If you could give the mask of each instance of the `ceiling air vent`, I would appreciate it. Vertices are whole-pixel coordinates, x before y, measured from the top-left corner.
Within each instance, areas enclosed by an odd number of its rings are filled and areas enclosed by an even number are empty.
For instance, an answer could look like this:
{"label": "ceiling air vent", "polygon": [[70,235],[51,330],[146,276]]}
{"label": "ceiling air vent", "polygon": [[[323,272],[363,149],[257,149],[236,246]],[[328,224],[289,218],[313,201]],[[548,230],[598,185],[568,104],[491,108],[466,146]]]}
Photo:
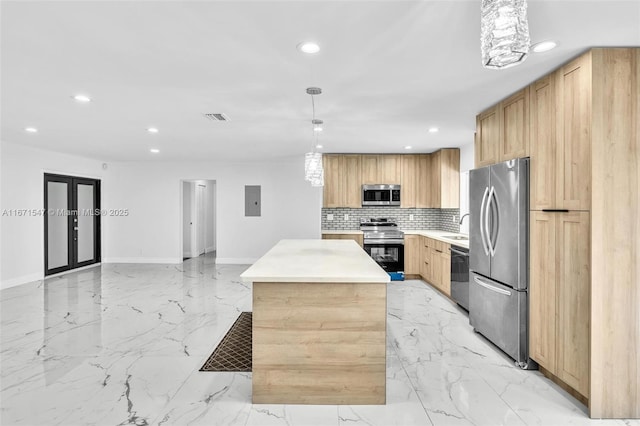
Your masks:
{"label": "ceiling air vent", "polygon": [[204,117],[212,121],[230,121],[226,114],[222,113],[206,113],[205,112]]}

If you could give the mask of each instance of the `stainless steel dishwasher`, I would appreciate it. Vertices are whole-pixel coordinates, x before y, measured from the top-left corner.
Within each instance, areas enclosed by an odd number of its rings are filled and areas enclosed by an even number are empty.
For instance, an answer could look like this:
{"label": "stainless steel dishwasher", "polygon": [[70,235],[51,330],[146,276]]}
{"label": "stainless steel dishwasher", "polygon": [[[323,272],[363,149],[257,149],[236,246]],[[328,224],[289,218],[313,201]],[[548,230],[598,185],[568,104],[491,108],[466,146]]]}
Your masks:
{"label": "stainless steel dishwasher", "polygon": [[451,254],[451,297],[456,303],[468,311],[469,309],[469,250],[458,246],[451,246],[450,250]]}

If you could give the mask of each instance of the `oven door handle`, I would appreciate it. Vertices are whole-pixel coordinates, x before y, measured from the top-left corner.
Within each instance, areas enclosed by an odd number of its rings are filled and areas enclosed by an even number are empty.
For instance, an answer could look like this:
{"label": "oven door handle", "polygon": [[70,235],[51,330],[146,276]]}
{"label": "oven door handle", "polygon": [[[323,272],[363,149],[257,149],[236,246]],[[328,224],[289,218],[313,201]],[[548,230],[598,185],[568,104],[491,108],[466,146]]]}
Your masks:
{"label": "oven door handle", "polygon": [[469,253],[467,252],[463,252],[455,249],[451,247],[449,249],[451,252],[462,256],[469,257]]}
{"label": "oven door handle", "polygon": [[365,239],[364,241],[364,245],[404,245],[404,239]]}

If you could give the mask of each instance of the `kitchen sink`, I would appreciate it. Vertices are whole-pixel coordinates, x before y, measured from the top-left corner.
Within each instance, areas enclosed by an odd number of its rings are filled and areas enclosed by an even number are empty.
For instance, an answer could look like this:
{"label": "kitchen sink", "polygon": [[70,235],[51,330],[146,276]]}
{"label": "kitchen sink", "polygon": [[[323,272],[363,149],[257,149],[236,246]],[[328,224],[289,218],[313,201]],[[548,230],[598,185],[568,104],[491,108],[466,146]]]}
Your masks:
{"label": "kitchen sink", "polygon": [[467,240],[470,239],[466,236],[447,236],[443,238],[445,238],[453,240]]}

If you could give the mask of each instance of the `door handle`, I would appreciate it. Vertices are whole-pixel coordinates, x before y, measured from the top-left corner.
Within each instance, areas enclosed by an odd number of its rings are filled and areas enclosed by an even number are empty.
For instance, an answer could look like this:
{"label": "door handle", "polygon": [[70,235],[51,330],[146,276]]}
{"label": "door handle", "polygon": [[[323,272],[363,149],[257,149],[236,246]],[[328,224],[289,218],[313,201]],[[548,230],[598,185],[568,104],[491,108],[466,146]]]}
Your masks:
{"label": "door handle", "polygon": [[[495,219],[491,225],[491,229],[490,231],[487,225],[487,237],[489,245],[489,251],[492,257],[496,256],[495,255],[495,247],[494,240],[492,236],[495,227],[495,231],[496,236],[495,240],[497,243],[497,233],[499,230],[499,223],[497,198],[497,194],[494,186],[492,186],[488,197],[488,201],[486,209],[487,211],[485,218],[488,224],[488,214],[491,210],[491,206],[495,204],[495,212],[496,210]],[[492,219],[494,216],[492,213]]]}
{"label": "door handle", "polygon": [[493,185],[490,190],[488,195],[484,213],[484,227],[485,237],[487,241],[488,251],[488,256],[489,254],[493,257],[494,253],[491,241],[491,237],[489,229],[489,215],[491,203],[491,198],[494,191]]}
{"label": "door handle", "polygon": [[475,275],[474,280],[474,281],[481,286],[491,291],[501,294],[509,296],[511,296],[511,292],[494,286],[488,283],[476,276]]}
{"label": "door handle", "polygon": [[486,198],[489,191],[489,187],[486,187],[483,195],[480,210],[480,232],[483,248],[485,255],[489,256],[489,251],[487,247],[486,236],[485,238],[484,221],[485,221],[484,216]]}

